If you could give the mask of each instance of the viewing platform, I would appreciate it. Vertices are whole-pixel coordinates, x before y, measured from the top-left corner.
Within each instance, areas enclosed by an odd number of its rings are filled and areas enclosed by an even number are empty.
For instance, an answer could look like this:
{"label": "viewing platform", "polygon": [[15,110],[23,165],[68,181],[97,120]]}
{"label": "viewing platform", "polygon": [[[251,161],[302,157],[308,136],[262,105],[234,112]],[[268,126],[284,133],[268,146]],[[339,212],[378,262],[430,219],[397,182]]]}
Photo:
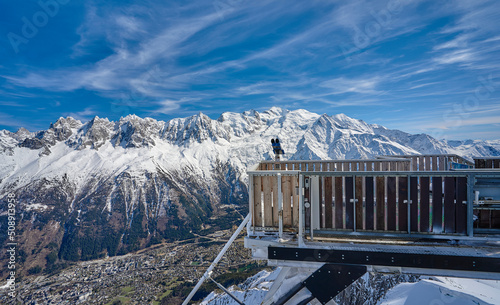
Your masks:
{"label": "viewing platform", "polygon": [[251,220],[247,226],[246,247],[252,249],[254,258],[268,260],[271,265],[284,266],[295,266],[314,263],[359,264],[386,271],[394,267],[401,272],[500,279],[500,158],[478,159],[474,163],[456,155],[414,155],[408,156],[384,156],[373,159],[309,161],[264,161],[249,169],[249,205]]}

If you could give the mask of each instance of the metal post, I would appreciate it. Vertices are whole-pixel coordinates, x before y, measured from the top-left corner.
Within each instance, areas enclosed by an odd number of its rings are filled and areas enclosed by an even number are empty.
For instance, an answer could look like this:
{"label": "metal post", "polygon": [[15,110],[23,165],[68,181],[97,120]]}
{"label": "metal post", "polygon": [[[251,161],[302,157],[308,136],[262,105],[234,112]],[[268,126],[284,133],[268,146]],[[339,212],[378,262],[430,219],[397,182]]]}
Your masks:
{"label": "metal post", "polygon": [[279,237],[280,241],[282,240],[283,236],[283,204],[282,185],[282,177],[280,173],[277,174],[278,186],[278,206],[279,226]]}
{"label": "metal post", "polygon": [[409,174],[407,177],[407,226],[408,234],[411,234],[411,204],[413,204],[413,202],[411,200],[411,177]]}
{"label": "metal post", "polygon": [[251,216],[251,221],[248,222],[247,227],[247,235],[250,235],[251,231],[252,226],[253,228],[253,235],[255,235],[255,226],[252,225],[253,219],[253,218],[255,214],[254,189],[254,175],[250,173],[249,178],[249,213]]}
{"label": "metal post", "polygon": [[200,279],[197,284],[182,304],[183,305],[187,305],[192,298],[203,283],[208,277],[217,264],[222,258],[231,245],[238,236],[248,222],[251,218],[251,214],[249,213],[233,234],[226,244],[212,263]]}
{"label": "metal post", "polygon": [[303,247],[305,246],[303,238],[304,236],[304,184],[304,176],[301,174],[299,174],[299,220],[298,245],[299,247]]}
{"label": "metal post", "polygon": [[474,194],[473,190],[475,177],[472,173],[467,176],[467,235],[470,237],[474,236],[473,235],[473,210]]}

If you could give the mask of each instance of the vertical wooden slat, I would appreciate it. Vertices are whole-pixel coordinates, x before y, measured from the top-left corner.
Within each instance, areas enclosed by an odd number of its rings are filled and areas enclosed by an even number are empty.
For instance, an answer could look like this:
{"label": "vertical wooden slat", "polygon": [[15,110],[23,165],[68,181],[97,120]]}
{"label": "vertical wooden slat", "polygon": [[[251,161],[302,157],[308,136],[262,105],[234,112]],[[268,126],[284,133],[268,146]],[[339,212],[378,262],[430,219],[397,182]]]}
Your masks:
{"label": "vertical wooden slat", "polygon": [[456,198],[457,196],[455,211],[456,229],[456,233],[462,234],[466,234],[467,230],[467,203],[466,205],[467,197],[467,177],[457,177],[456,192]]}
{"label": "vertical wooden slat", "polygon": [[278,213],[279,215],[278,197],[278,193],[277,176],[270,176],[270,184],[272,188],[272,193],[273,193],[272,197],[273,203],[273,208],[272,212],[273,218],[273,224],[274,228],[279,226]]}
{"label": "vertical wooden slat", "polygon": [[382,171],[389,171],[389,161],[382,161]]}
{"label": "vertical wooden slat", "polygon": [[437,170],[437,160],[438,156],[431,156],[431,158],[432,170],[435,171]]}
{"label": "vertical wooden slat", "polygon": [[480,164],[479,163],[479,159],[478,159],[473,160],[475,161],[475,168],[479,168]]}
{"label": "vertical wooden slat", "polygon": [[345,177],[345,181],[346,213],[346,229],[354,229],[354,205],[353,201],[354,197],[354,188],[353,190],[354,185],[354,181],[353,176],[347,176]]}
{"label": "vertical wooden slat", "polygon": [[361,230],[363,229],[363,178],[361,177],[356,177],[355,180],[355,197],[357,201],[356,202],[356,229]]}
{"label": "vertical wooden slat", "polygon": [[425,164],[425,170],[428,171],[430,170],[431,164],[430,156],[426,156],[424,157],[425,161],[424,160]]}
{"label": "vertical wooden slat", "polygon": [[425,159],[423,156],[419,156],[418,159],[418,171],[424,171],[425,169],[424,163]]}
{"label": "vertical wooden slat", "polygon": [[332,211],[333,207],[333,201],[332,203],[333,198],[332,193],[332,177],[325,177],[325,228],[329,229],[333,228],[333,215]]}
{"label": "vertical wooden slat", "polygon": [[319,184],[319,209],[318,214],[319,212],[319,218],[320,222],[319,224],[320,228],[324,228],[324,217],[323,198],[323,180],[321,176],[320,176],[318,180]]}
{"label": "vertical wooden slat", "polygon": [[373,162],[366,162],[366,171],[373,171]]}
{"label": "vertical wooden slat", "polygon": [[486,167],[486,163],[484,159],[479,159],[478,169],[479,168],[484,168]]}
{"label": "vertical wooden slat", "polygon": [[292,191],[292,177],[288,176],[283,176],[281,180],[282,180],[283,203],[283,226],[288,227],[292,226],[292,209],[291,205],[292,199],[291,201]]}
{"label": "vertical wooden slat", "polygon": [[407,203],[408,195],[408,177],[399,177],[398,180],[398,231],[408,231],[408,201]]}
{"label": "vertical wooden slat", "polygon": [[445,229],[444,227],[446,233],[454,233],[455,231],[455,192],[456,178],[452,177],[445,177],[444,180],[444,223]]}
{"label": "vertical wooden slat", "polygon": [[442,217],[443,215],[442,210],[443,206],[442,201],[442,177],[432,177],[432,199],[433,221],[433,233],[442,233],[443,229],[442,224]]}
{"label": "vertical wooden slat", "polygon": [[495,158],[493,167],[496,168],[500,168],[500,159],[496,159]]}
{"label": "vertical wooden slat", "polygon": [[377,230],[385,230],[385,186],[384,177],[377,177],[376,180],[376,208],[377,220],[376,227],[377,225]]}
{"label": "vertical wooden slat", "polygon": [[298,188],[299,184],[298,180],[298,176],[293,176],[291,177],[292,183],[292,190],[291,188],[292,194],[292,200],[293,202],[292,207],[292,211],[293,227],[298,229],[299,221],[299,196],[300,196],[298,191],[302,192]]}
{"label": "vertical wooden slat", "polygon": [[264,226],[267,227],[272,227],[273,225],[272,203],[272,185],[271,187],[273,177],[267,176],[266,176],[262,178],[264,197],[264,203],[263,201],[264,207]]}
{"label": "vertical wooden slat", "polygon": [[396,229],[396,177],[387,177],[387,230],[391,231],[395,231]]}
{"label": "vertical wooden slat", "polygon": [[446,170],[446,166],[445,162],[446,164],[445,157],[443,156],[439,156],[439,166],[438,170],[442,171]]}
{"label": "vertical wooden slat", "polygon": [[344,228],[343,221],[343,181],[342,177],[335,177],[335,228],[340,229]]}
{"label": "vertical wooden slat", "polygon": [[411,202],[410,207],[410,229],[413,233],[418,231],[418,211],[419,213],[418,206],[418,177],[411,177],[410,180],[410,198]]}
{"label": "vertical wooden slat", "polygon": [[429,190],[430,182],[429,177],[420,177],[420,232],[428,232],[429,230],[430,207],[429,203],[430,199],[430,188]]}
{"label": "vertical wooden slat", "polygon": [[418,169],[418,157],[412,157],[412,169],[413,171],[417,171]]}
{"label": "vertical wooden slat", "polygon": [[493,160],[491,159],[487,159],[486,162],[486,168],[493,168]]}
{"label": "vertical wooden slat", "polygon": [[366,217],[365,222],[366,226],[366,230],[374,230],[374,185],[373,181],[374,181],[373,177],[366,177],[365,180],[365,186],[366,210],[366,214],[365,212]]}
{"label": "vertical wooden slat", "polygon": [[256,227],[261,227],[262,225],[262,196],[262,177],[260,176],[254,176],[254,208],[253,226]]}

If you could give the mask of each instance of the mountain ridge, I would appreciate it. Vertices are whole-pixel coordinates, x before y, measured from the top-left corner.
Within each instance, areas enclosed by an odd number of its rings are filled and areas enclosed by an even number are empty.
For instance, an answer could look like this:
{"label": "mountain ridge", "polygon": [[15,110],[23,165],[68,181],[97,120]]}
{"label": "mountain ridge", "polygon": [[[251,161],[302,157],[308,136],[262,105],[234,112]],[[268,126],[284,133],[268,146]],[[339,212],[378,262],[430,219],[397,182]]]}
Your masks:
{"label": "mountain ridge", "polygon": [[[292,111],[274,107],[264,112],[250,110],[242,113],[226,112],[214,120],[201,113],[185,118],[172,119],[166,122],[130,115],[113,122],[106,118],[95,117],[84,123],[71,117],[61,118],[44,131],[32,132],[22,129],[17,132],[0,131],[0,218],[6,217],[7,193],[15,194],[18,204],[20,249],[26,253],[25,271],[37,265],[50,269],[44,259],[52,250],[46,247],[53,241],[57,244],[57,253],[60,260],[83,260],[133,251],[165,239],[181,239],[193,236],[193,232],[201,233],[229,226],[248,210],[247,176],[246,169],[259,161],[272,158],[270,139],[279,137],[288,159],[330,159],[371,158],[378,155],[433,153],[454,153],[467,157],[500,155],[500,141],[439,141],[425,134],[415,135],[354,119],[342,114],[337,115],[317,114],[301,109]],[[0,243],[6,243],[6,235],[0,235]]]}

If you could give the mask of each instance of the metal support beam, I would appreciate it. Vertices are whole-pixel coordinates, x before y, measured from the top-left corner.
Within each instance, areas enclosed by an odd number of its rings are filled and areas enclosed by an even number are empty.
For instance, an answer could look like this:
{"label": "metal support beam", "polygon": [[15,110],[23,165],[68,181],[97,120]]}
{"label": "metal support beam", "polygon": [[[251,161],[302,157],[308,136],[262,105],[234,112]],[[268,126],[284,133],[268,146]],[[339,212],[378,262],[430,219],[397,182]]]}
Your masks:
{"label": "metal support beam", "polygon": [[194,295],[198,290],[206,279],[208,278],[210,274],[217,264],[222,258],[231,245],[245,227],[251,218],[251,214],[249,213],[233,234],[226,244],[212,263],[200,279],[197,284],[182,304],[183,305],[187,305]]}
{"label": "metal support beam", "polygon": [[305,222],[304,217],[305,217],[304,212],[304,176],[301,174],[299,174],[299,193],[300,191],[299,198],[299,220],[298,239],[298,243],[299,247],[303,247],[305,246],[304,239],[304,226]]}
{"label": "metal support beam", "polygon": [[239,304],[242,305],[246,305],[241,301],[229,291],[223,286],[217,282],[211,277],[209,275],[209,279],[214,283],[223,291]]}

